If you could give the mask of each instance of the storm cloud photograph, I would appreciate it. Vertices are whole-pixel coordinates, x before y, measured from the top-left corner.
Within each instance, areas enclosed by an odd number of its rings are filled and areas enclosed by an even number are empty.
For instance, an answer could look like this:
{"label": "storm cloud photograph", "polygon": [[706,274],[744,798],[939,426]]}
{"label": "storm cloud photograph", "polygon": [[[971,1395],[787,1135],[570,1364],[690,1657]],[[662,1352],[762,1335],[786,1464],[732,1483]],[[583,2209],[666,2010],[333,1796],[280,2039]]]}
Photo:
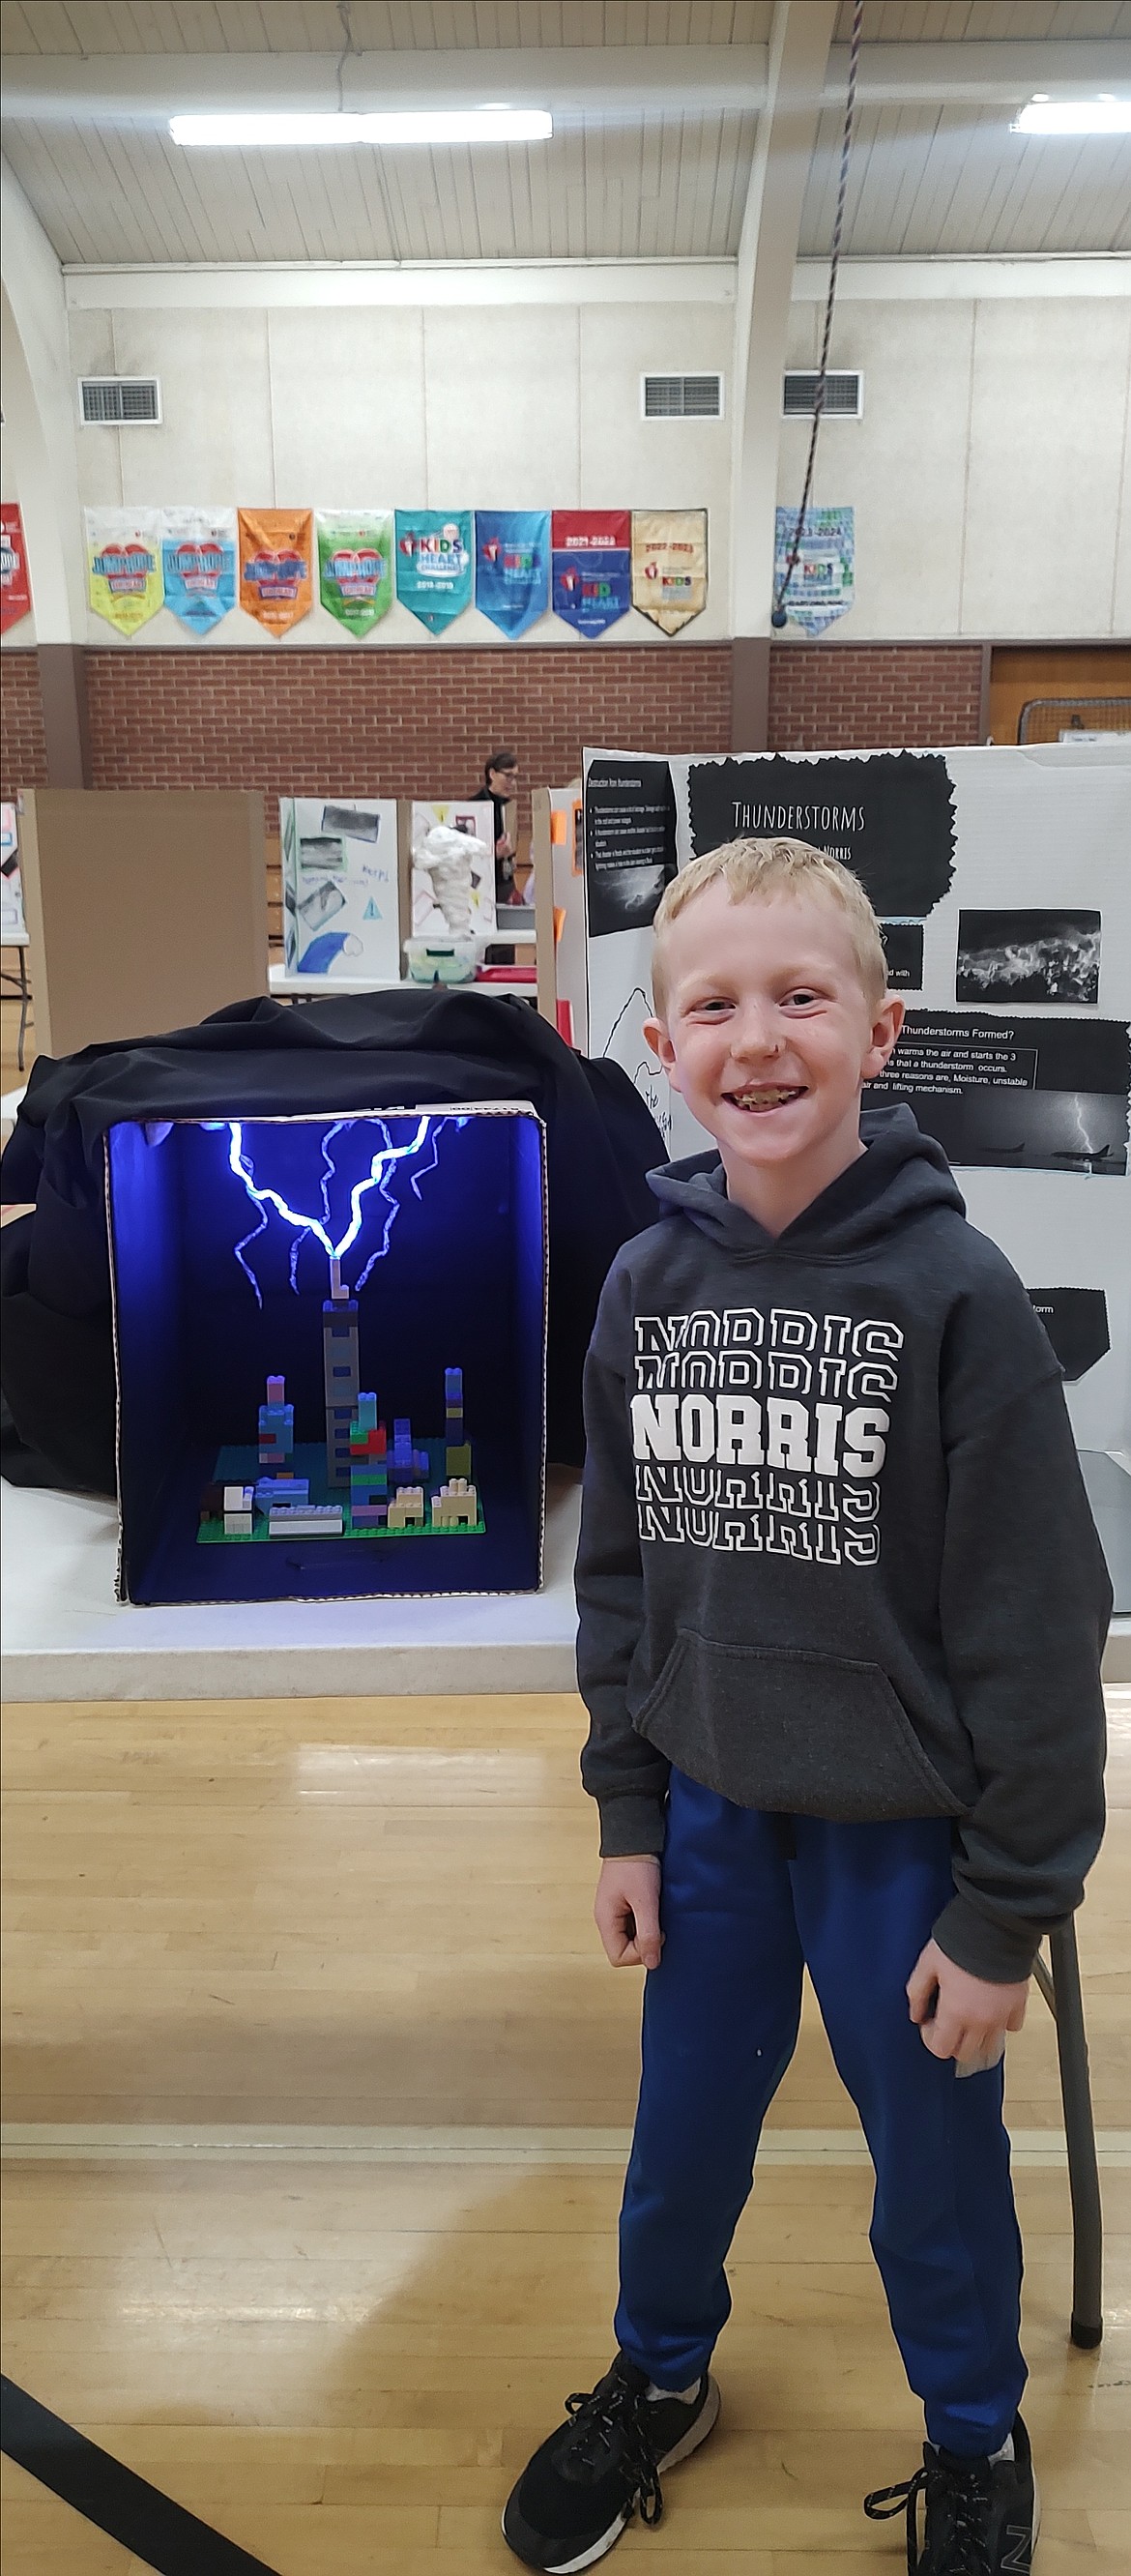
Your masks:
{"label": "storm cloud photograph", "polygon": [[1015,909],[962,911],[960,915],[955,999],[973,1003],[1057,1003],[1083,1007],[1098,1007],[1101,921],[1099,912]]}

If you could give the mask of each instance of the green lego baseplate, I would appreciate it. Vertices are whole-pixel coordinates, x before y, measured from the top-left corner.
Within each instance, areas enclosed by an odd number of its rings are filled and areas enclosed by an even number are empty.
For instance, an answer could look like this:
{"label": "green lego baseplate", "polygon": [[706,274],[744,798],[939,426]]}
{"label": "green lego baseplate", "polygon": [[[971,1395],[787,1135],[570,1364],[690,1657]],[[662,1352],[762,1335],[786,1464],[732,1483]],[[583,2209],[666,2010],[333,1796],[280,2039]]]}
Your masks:
{"label": "green lego baseplate", "polygon": [[[330,1537],[385,1542],[402,1538],[460,1538],[486,1534],[486,1525],[477,1488],[479,1516],[473,1524],[434,1529],[430,1519],[391,1531],[384,1525],[351,1527],[349,1487],[330,1487],[327,1477],[325,1444],[296,1444],[290,1462],[295,1478],[308,1480],[310,1503],[341,1505],[344,1527]],[[222,1517],[201,1520],[197,1532],[198,1544],[233,1546],[315,1542],[321,1534],[310,1530],[269,1532],[267,1511],[255,1507],[251,1535],[226,1533]],[[224,1445],[218,1454],[210,1481],[218,1485],[254,1486],[269,1470],[261,1469],[256,1445]],[[445,1438],[427,1439],[414,1435],[414,1448],[427,1453],[429,1464],[428,1476],[411,1479],[424,1485],[426,1513],[430,1513],[432,1495],[450,1481]],[[465,1472],[470,1482],[476,1482],[472,1465]]]}

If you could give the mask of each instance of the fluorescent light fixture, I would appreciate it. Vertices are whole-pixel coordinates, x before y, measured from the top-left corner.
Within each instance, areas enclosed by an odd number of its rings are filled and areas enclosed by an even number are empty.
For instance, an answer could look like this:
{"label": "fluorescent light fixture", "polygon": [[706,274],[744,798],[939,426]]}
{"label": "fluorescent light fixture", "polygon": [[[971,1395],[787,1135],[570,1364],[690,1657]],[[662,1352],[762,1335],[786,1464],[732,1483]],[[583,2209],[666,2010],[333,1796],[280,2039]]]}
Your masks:
{"label": "fluorescent light fixture", "polygon": [[291,114],[224,113],[178,115],[169,120],[169,132],[175,144],[192,147],[318,147],[356,145],[388,146],[439,143],[493,143],[549,139],[554,129],[549,111],[494,106],[459,110],[389,111],[371,113]]}
{"label": "fluorescent light fixture", "polygon": [[1043,96],[1033,98],[1012,123],[1011,130],[1018,133],[1050,136],[1117,135],[1131,133],[1131,100],[1108,95],[1089,100],[1055,101]]}

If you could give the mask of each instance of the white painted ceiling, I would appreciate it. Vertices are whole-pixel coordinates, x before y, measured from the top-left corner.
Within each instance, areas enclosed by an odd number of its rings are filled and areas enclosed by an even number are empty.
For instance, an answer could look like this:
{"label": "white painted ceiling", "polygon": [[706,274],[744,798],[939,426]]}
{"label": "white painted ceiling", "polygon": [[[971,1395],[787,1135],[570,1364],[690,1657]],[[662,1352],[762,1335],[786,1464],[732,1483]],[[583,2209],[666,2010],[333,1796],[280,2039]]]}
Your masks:
{"label": "white painted ceiling", "polygon": [[[269,84],[296,80],[332,85],[344,39],[337,0],[10,0],[1,17],[10,91],[3,146],[60,259],[78,264],[600,257],[722,257],[735,253],[756,128],[754,70],[770,29],[768,0],[350,0],[350,52],[341,77],[429,88],[428,55],[446,57],[434,76],[449,98],[456,73],[474,94],[509,95],[521,52],[526,96],[566,97],[550,144],[481,150],[184,153],[167,139],[162,110],[186,100],[185,84],[242,83],[242,103],[280,103]],[[1076,77],[1092,85],[1131,84],[1131,0],[866,0],[864,61],[845,250],[859,256],[1112,252],[1131,248],[1131,141],[1022,139],[1008,132],[1012,101]],[[843,50],[833,54],[802,223],[802,254],[827,251],[839,158]],[[836,33],[843,49],[853,13],[845,0]]]}

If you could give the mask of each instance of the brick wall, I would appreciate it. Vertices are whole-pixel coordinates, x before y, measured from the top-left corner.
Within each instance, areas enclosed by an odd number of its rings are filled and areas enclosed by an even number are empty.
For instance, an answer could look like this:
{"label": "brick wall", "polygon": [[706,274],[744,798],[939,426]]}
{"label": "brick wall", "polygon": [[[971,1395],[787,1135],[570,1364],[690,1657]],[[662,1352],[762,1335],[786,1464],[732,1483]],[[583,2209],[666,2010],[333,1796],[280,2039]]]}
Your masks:
{"label": "brick wall", "polygon": [[673,648],[538,649],[512,655],[489,649],[261,652],[91,651],[87,661],[95,786],[260,787],[268,794],[268,830],[277,829],[274,796],[280,791],[402,795],[468,792],[481,776],[485,754],[504,743],[519,751],[523,784],[564,784],[578,772],[585,744],[622,743],[639,750],[724,749],[730,734],[730,648],[726,643]]}
{"label": "brick wall", "polygon": [[[658,751],[718,751],[729,747],[731,651],[725,644],[531,649],[396,648],[381,652],[90,649],[86,666],[95,786],[262,787],[268,799],[268,830],[278,829],[275,800],[279,791],[406,795],[471,790],[488,749],[512,741],[520,756],[524,785],[567,783],[587,742]],[[770,745],[783,750],[973,742],[979,739],[982,647],[978,643],[789,644],[771,647]],[[15,651],[3,655],[2,793],[44,782],[45,751],[34,653]]]}
{"label": "brick wall", "polygon": [[769,701],[769,744],[774,750],[823,750],[954,745],[980,741],[983,648],[980,643],[864,644],[791,643],[772,647]]}
{"label": "brick wall", "polygon": [[47,762],[37,660],[34,651],[14,650],[0,655],[0,796],[8,802],[21,790],[46,784]]}

